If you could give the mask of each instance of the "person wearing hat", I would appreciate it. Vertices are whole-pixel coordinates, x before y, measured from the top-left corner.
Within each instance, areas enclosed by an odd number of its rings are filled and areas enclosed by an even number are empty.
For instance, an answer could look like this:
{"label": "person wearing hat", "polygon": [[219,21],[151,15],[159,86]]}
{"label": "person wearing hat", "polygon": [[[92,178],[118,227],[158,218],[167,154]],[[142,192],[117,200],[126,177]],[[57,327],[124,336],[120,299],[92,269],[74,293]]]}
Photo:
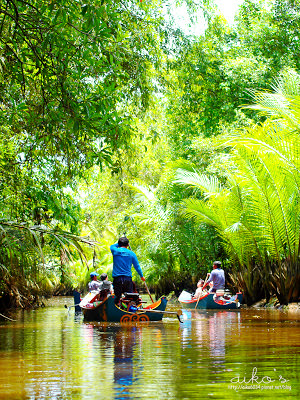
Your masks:
{"label": "person wearing hat", "polygon": [[100,276],[100,290],[105,290],[110,293],[112,293],[113,290],[112,285],[112,281],[111,283],[108,279],[108,275],[106,273],[102,273]]}
{"label": "person wearing hat", "polygon": [[90,275],[91,281],[89,282],[88,287],[89,291],[96,290],[100,290],[102,285],[100,281],[97,280],[97,276],[99,276],[99,274],[95,272],[91,272]]}
{"label": "person wearing hat", "polygon": [[213,287],[212,287],[209,292],[214,294],[217,290],[224,289],[225,287],[225,276],[224,271],[221,267],[221,262],[216,260],[213,264],[213,269],[208,280],[207,280],[205,284],[202,288],[203,291],[205,287],[211,283],[209,282],[213,282]]}
{"label": "person wearing hat", "polygon": [[119,238],[118,243],[111,245],[110,249],[113,256],[113,270],[112,274],[113,278],[113,283],[115,298],[114,303],[118,304],[123,293],[133,293],[133,287],[132,274],[131,269],[133,264],[135,269],[141,278],[142,281],[145,281],[142,270],[139,264],[136,254],[132,251],[128,249],[129,245],[129,241],[127,237],[123,237]]}

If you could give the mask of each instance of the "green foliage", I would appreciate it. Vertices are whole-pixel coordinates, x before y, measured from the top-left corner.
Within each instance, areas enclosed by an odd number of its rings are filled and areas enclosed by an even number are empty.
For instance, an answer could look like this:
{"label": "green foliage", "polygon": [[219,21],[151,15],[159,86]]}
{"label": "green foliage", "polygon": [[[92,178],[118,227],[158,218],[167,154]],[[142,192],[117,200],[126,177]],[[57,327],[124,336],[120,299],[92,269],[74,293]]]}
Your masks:
{"label": "green foliage", "polygon": [[230,146],[229,156],[223,168],[227,181],[223,188],[215,178],[206,177],[196,172],[192,173],[179,170],[177,181],[198,187],[204,194],[207,200],[194,198],[184,200],[186,216],[211,225],[216,228],[226,244],[228,254],[241,272],[245,280],[237,278],[248,296],[248,302],[254,301],[262,293],[256,285],[259,280],[268,294],[276,294],[280,302],[285,304],[292,299],[297,299],[299,295],[299,217],[299,185],[300,181],[299,138],[300,127],[299,122],[300,111],[299,104],[300,94],[299,75],[292,73],[286,73],[278,80],[279,84],[275,94],[260,92],[254,95],[259,103],[255,108],[274,117],[261,125],[254,126],[246,131],[223,138],[221,144],[224,148]]}
{"label": "green foliage", "polygon": [[111,151],[117,147],[122,147],[131,131],[131,117],[126,108],[130,104],[134,107],[147,107],[153,86],[151,79],[151,68],[158,67],[161,57],[160,44],[164,37],[164,29],[162,20],[158,13],[158,4],[133,3],[114,1],[82,3],[66,0],[58,2],[30,1],[32,2],[3,1],[0,9],[1,27],[0,51],[2,63],[1,85],[0,89],[1,109],[0,117],[2,124],[8,124],[16,137],[22,144],[21,148],[26,161],[37,166],[59,184],[63,184],[63,177],[69,179],[75,174],[80,174],[84,168],[111,161]]}
{"label": "green foliage", "polygon": [[[69,274],[69,270],[68,265],[70,261],[79,255],[82,262],[87,263],[86,257],[82,245],[95,246],[95,242],[87,237],[79,237],[75,235],[57,228],[52,229],[44,225],[38,225],[30,226],[24,223],[9,222],[5,220],[0,220],[0,274],[1,278],[0,293],[0,298],[4,295],[9,297],[10,306],[19,306],[24,308],[30,306],[32,302],[38,301],[38,294],[53,294],[54,290],[68,291],[72,284],[72,278]],[[53,250],[56,247],[60,249],[60,257],[54,258]]]}
{"label": "green foliage", "polygon": [[[27,1],[3,0],[0,4],[0,117],[1,130],[0,149],[0,183],[2,204],[0,211],[3,222],[15,221],[13,238],[18,237],[19,224],[25,222],[30,230],[33,225],[80,234],[83,215],[74,193],[78,177],[82,177],[90,167],[109,165],[117,172],[119,163],[112,165],[115,152],[126,151],[133,131],[133,114],[147,110],[154,87],[153,73],[159,70],[162,58],[164,42],[170,32],[161,15],[159,1],[138,3],[114,1],[94,1],[87,3],[79,1]],[[10,265],[6,256],[7,243],[3,245],[1,263],[8,274],[19,272],[22,264],[21,259],[29,247],[33,253],[43,246],[43,256],[52,256],[55,273],[59,275],[62,286],[69,286],[67,261],[64,252],[70,253],[62,240],[45,239],[43,232],[40,244],[21,231],[13,252],[16,257]],[[26,279],[36,281],[30,270],[31,262],[37,271],[41,263],[28,254]]]}
{"label": "green foliage", "polygon": [[266,1],[258,1],[246,0],[242,5],[240,10],[237,27],[237,36],[243,48],[248,49],[249,53],[254,54],[257,60],[263,60],[268,67],[271,74],[284,68],[290,66],[299,70],[299,52],[300,50],[299,43],[296,39],[299,29],[299,17],[300,5],[298,1],[290,0],[274,0],[268,5]]}
{"label": "green foliage", "polygon": [[[14,227],[4,228],[1,238],[1,277],[12,277],[24,269],[27,280],[42,287],[63,292],[68,287],[84,288],[91,268],[111,274],[110,244],[125,232],[138,255],[148,281],[157,294],[195,287],[196,280],[205,275],[214,259],[220,258],[226,266],[236,265],[238,271],[231,279],[246,292],[249,302],[266,294],[276,292],[282,303],[296,297],[297,275],[297,223],[298,179],[297,143],[299,127],[299,44],[297,40],[299,27],[299,3],[291,0],[275,1],[246,0],[241,7],[235,25],[231,27],[218,14],[212,1],[186,1],[189,13],[202,10],[207,26],[201,37],[190,37],[165,23],[161,2],[79,1],[35,1],[1,0],[0,5],[0,183],[1,202],[0,215],[4,224],[11,223]],[[88,235],[92,240],[84,251],[80,244],[79,257],[86,257],[86,266],[79,261],[71,242],[79,240],[78,235]],[[263,90],[272,88],[273,78],[282,74],[275,84],[275,94]],[[182,214],[182,202],[186,205],[186,216]],[[245,106],[252,102],[254,96],[256,106]],[[49,232],[64,232],[58,237]]]}
{"label": "green foliage", "polygon": [[165,79],[169,89],[168,94],[169,101],[167,108],[169,121],[169,129],[175,153],[179,156],[196,161],[197,153],[193,151],[193,142],[195,137],[210,137],[220,134],[234,124],[238,127],[242,127],[248,124],[246,116],[258,121],[259,115],[244,109],[241,113],[240,106],[251,102],[249,90],[254,88],[269,89],[273,81],[273,77],[278,75],[282,69],[289,67],[299,70],[300,51],[299,44],[297,40],[299,27],[299,3],[292,1],[275,1],[270,4],[265,1],[247,0],[242,5],[234,26],[229,27],[219,15],[210,13],[208,20],[208,26],[203,35],[187,42],[181,49],[177,57],[169,61],[167,68],[168,75]]}

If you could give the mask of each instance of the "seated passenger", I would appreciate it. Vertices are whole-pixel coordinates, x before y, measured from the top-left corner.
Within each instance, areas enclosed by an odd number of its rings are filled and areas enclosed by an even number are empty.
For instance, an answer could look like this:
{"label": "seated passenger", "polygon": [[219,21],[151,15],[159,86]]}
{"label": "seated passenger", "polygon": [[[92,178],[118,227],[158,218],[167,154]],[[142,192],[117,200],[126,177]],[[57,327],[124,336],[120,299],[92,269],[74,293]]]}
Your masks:
{"label": "seated passenger", "polygon": [[100,277],[101,281],[100,280],[100,285],[98,289],[99,293],[96,298],[95,300],[100,301],[102,301],[106,299],[108,295],[112,294],[113,292],[112,282],[109,281],[106,273],[102,273]]}
{"label": "seated passenger", "polygon": [[95,290],[100,290],[101,282],[97,280],[97,276],[99,276],[99,274],[95,272],[92,272],[90,275],[91,280],[88,285],[88,289],[90,293],[91,291]]}
{"label": "seated passenger", "polygon": [[108,275],[106,273],[102,273],[100,277],[101,280],[99,289],[102,290],[106,290],[110,293],[114,292],[113,291],[112,282],[108,280]]}
{"label": "seated passenger", "polygon": [[194,298],[198,299],[198,298],[202,296],[203,292],[203,287],[204,281],[201,279],[200,279],[197,284],[197,288],[195,294],[194,293]]}

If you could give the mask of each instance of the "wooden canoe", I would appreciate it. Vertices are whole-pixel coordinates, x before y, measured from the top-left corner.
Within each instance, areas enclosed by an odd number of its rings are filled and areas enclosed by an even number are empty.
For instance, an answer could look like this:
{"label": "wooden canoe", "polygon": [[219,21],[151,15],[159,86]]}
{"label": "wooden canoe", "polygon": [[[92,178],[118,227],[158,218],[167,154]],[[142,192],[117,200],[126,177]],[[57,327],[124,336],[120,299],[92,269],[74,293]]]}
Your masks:
{"label": "wooden canoe", "polygon": [[197,298],[185,299],[178,298],[183,308],[192,309],[219,309],[217,310],[226,309],[239,309],[244,295],[240,292],[229,298],[224,299],[223,297],[217,296],[213,293],[208,293],[203,296],[198,300]]}
{"label": "wooden canoe", "polygon": [[130,312],[115,305],[114,300],[114,295],[110,295],[102,301],[95,301],[93,302],[85,301],[85,297],[79,304],[83,312],[85,321],[115,322],[137,322],[158,321],[162,320],[167,303],[166,297],[162,297],[156,302],[145,307],[140,307],[134,312]]}

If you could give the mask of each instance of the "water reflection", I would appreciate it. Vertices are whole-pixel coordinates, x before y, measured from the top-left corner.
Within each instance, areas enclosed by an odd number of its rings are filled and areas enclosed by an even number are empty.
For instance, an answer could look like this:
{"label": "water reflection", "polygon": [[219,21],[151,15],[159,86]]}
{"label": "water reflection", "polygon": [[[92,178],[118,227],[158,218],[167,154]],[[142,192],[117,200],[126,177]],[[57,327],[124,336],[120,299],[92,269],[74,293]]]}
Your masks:
{"label": "water reflection", "polygon": [[[185,310],[184,324],[179,324],[176,318],[164,318],[162,322],[136,325],[124,325],[108,323],[83,323],[82,316],[66,312],[63,299],[61,305],[33,311],[20,313],[15,323],[0,322],[0,400],[30,399],[49,400],[80,400],[155,399],[168,400],[195,399],[199,397],[216,398],[228,400],[257,398],[298,399],[300,387],[299,365],[300,322],[298,314],[294,316],[280,311],[261,311],[255,310],[225,311]],[[260,380],[266,377],[272,378],[278,387],[284,380],[290,389],[279,389],[260,391],[235,390],[232,386],[240,379],[250,380],[254,367]]]}
{"label": "water reflection", "polygon": [[240,319],[240,315],[239,311],[197,311],[183,310],[184,316],[184,323],[181,330],[182,342],[182,347],[185,348],[195,346],[195,342],[200,347],[206,346],[209,350],[210,358],[220,365],[221,361],[225,362],[226,346],[226,338],[230,338],[233,331],[239,331]]}
{"label": "water reflection", "polygon": [[113,351],[113,366],[114,400],[133,399],[130,389],[133,383],[137,383],[142,370],[138,363],[139,355],[142,351],[142,330],[144,326],[112,324],[106,324],[96,325],[86,324],[86,339],[89,341],[94,341],[93,346],[95,346],[95,340],[98,340],[100,351],[110,349]]}
{"label": "water reflection", "polygon": [[220,363],[220,361],[225,362],[225,347],[226,329],[228,326],[228,317],[227,313],[217,312],[209,316],[208,321],[208,327],[210,342],[209,342],[211,358],[217,358],[216,362]]}
{"label": "water reflection", "polygon": [[[137,327],[133,326],[132,327],[128,327],[124,330],[118,327],[114,335],[114,373],[115,393],[115,399],[119,399],[130,398],[130,393],[129,388],[132,384],[134,380],[133,373],[133,361],[134,349],[136,345],[139,333],[137,333]],[[137,381],[139,375],[137,372],[135,381]]]}

